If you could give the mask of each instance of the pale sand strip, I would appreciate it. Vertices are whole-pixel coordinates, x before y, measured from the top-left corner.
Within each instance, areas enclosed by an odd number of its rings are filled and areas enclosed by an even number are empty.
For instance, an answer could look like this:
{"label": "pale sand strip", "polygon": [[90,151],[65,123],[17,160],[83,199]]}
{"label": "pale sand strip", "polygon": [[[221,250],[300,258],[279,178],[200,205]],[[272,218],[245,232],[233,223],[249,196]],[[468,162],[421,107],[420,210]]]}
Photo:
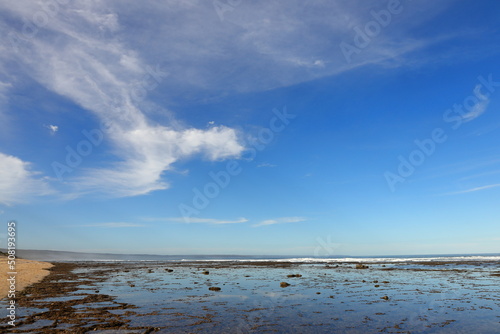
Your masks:
{"label": "pale sand strip", "polygon": [[[43,279],[50,272],[46,269],[50,269],[53,265],[47,262],[43,262],[21,259],[16,259],[16,291],[20,291],[26,287]],[[9,281],[6,280],[9,278],[8,272],[13,271],[9,269],[7,261],[8,261],[7,257],[1,256],[0,259],[0,300],[8,295],[9,287]]]}

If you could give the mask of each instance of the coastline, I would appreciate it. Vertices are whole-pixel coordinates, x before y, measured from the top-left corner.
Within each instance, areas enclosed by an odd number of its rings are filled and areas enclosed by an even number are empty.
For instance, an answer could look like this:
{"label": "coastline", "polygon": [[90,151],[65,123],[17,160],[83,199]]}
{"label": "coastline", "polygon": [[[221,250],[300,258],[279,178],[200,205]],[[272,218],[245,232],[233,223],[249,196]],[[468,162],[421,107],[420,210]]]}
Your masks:
{"label": "coastline", "polygon": [[[29,286],[40,281],[50,273],[49,269],[54,266],[52,263],[16,258],[16,291],[20,292]],[[0,259],[0,268],[2,268],[0,275],[0,299],[7,297],[9,291],[8,280],[9,276],[8,274],[11,270],[8,269],[8,258],[3,256]]]}

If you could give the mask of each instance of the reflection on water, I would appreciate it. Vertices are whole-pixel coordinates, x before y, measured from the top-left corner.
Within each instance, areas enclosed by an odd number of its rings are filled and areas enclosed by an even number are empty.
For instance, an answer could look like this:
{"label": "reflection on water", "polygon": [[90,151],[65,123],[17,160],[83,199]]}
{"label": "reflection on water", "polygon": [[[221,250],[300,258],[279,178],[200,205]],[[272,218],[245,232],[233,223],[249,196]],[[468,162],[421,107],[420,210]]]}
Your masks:
{"label": "reflection on water", "polygon": [[[165,333],[212,332],[250,333],[267,331],[313,333],[330,333],[334,331],[358,333],[382,331],[388,333],[407,332],[438,333],[489,333],[500,332],[500,277],[491,275],[499,270],[499,262],[483,263],[464,263],[433,265],[413,263],[388,263],[370,264],[368,269],[354,269],[354,264],[293,264],[287,267],[276,267],[272,265],[231,264],[227,262],[193,263],[128,263],[110,272],[106,279],[89,285],[88,278],[82,286],[68,296],[41,300],[45,302],[75,300],[92,290],[96,293],[116,297],[112,302],[105,302],[74,305],[74,310],[101,309],[124,303],[138,306],[132,311],[119,309],[105,310],[126,318],[128,327],[153,326]],[[79,273],[104,275],[107,263],[94,268],[77,269]],[[41,311],[34,308],[24,310],[25,314]],[[288,282],[289,286],[282,288],[279,282]],[[221,291],[210,291],[209,287],[219,287]],[[64,321],[60,321],[57,328],[65,328]],[[303,277],[286,277],[292,274],[301,274]],[[39,325],[48,326],[46,322]]]}

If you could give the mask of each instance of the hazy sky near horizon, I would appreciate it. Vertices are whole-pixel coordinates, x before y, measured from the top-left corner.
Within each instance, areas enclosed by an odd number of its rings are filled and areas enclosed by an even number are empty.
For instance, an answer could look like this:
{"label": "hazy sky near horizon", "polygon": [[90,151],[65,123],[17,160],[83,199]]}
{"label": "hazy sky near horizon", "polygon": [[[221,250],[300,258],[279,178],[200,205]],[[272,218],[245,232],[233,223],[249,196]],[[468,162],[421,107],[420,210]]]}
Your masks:
{"label": "hazy sky near horizon", "polygon": [[500,252],[500,3],[496,1],[228,1],[0,1],[0,217],[5,226],[0,234],[4,246],[8,220],[18,221],[18,248],[97,252],[179,254],[377,255]]}

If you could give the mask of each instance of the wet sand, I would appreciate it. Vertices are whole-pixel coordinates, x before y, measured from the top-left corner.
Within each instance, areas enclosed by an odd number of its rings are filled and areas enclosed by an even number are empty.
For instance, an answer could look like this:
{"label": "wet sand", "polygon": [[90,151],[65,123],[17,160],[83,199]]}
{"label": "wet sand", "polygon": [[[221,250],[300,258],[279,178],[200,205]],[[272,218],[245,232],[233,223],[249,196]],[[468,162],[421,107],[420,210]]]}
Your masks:
{"label": "wet sand", "polygon": [[[19,258],[15,260],[16,284],[16,291],[21,291],[26,287],[41,280],[50,273],[48,269],[52,267],[52,263],[27,260]],[[9,269],[7,256],[1,256],[0,259],[0,299],[5,297],[8,295],[9,287],[9,282],[6,280],[11,276],[7,273],[13,271]]]}
{"label": "wet sand", "polygon": [[55,263],[50,275],[22,291],[17,299],[19,320],[15,328],[0,323],[0,332],[11,333],[245,333],[376,333],[500,333],[500,262],[379,263],[357,268],[357,263],[337,263],[325,264],[269,262],[214,262],[129,262],[125,263],[107,262]]}

